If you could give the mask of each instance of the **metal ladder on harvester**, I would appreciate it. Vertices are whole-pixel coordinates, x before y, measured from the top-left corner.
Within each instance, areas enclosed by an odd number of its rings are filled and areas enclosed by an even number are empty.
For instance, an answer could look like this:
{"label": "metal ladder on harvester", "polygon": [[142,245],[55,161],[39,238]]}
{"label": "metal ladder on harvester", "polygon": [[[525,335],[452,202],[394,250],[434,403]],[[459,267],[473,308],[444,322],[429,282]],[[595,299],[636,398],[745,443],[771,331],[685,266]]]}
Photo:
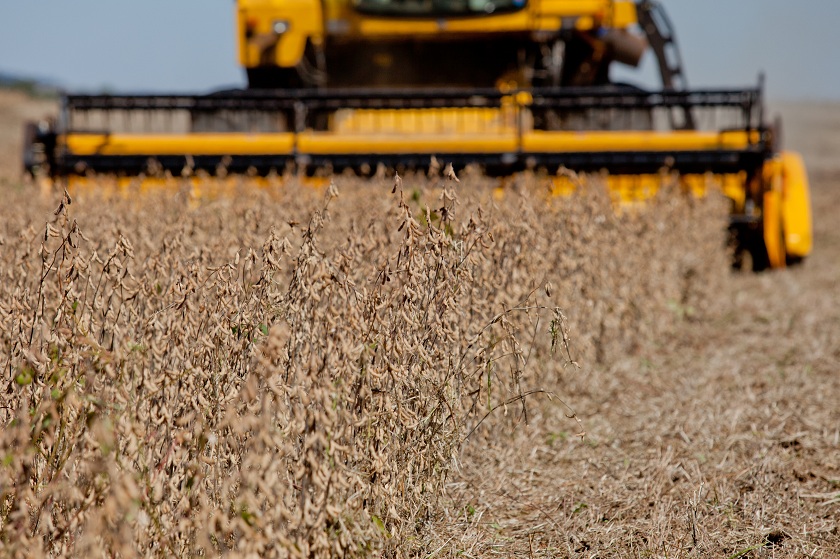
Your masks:
{"label": "metal ladder on harvester", "polygon": [[[653,51],[658,60],[663,89],[668,90],[683,91],[687,90],[687,83],[683,69],[682,59],[673,31],[673,26],[659,3],[651,0],[645,0],[637,3],[637,21],[644,32]],[[678,121],[675,114],[670,115],[675,129],[694,129],[695,125],[692,112],[687,106],[681,112],[682,122]]]}

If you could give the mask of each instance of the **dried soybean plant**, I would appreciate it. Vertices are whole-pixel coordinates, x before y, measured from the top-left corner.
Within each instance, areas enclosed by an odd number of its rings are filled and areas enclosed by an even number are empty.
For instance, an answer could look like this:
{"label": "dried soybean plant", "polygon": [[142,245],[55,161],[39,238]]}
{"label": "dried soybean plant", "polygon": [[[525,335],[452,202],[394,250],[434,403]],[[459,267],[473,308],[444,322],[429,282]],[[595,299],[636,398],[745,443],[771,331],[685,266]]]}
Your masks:
{"label": "dried soybean plant", "polygon": [[[500,440],[534,416],[568,413],[536,396],[561,391],[568,360],[566,315],[581,359],[610,358],[663,331],[654,311],[671,304],[687,310],[708,275],[702,268],[710,239],[687,230],[709,205],[658,199],[649,214],[616,216],[607,197],[588,191],[566,202],[547,203],[531,178],[497,205],[478,179],[412,177],[391,182],[343,178],[320,194],[289,179],[273,190],[253,192],[246,180],[232,196],[196,201],[183,192],[108,200],[90,194],[56,201],[57,213],[33,204],[29,214],[4,222],[1,308],[4,379],[0,399],[0,547],[6,555],[82,555],[165,556],[202,555],[321,556],[412,555],[425,551],[446,511],[445,486],[467,434],[477,447]],[[669,228],[684,236],[685,242],[664,241]],[[34,225],[49,215],[43,230]]]}
{"label": "dried soybean plant", "polygon": [[[455,454],[472,422],[485,412],[476,402],[496,405],[521,392],[518,374],[491,381],[500,385],[491,396],[482,372],[490,363],[522,360],[522,352],[510,312],[496,313],[498,286],[476,282],[476,268],[490,268],[488,228],[477,216],[456,223],[456,197],[449,187],[441,189],[439,209],[408,204],[399,190],[396,215],[384,215],[384,226],[396,231],[390,235],[373,225],[367,234],[353,235],[332,254],[322,252],[319,242],[334,188],[330,187],[327,205],[306,226],[287,290],[276,304],[278,315],[238,411],[229,415],[231,431],[239,434],[229,452],[243,456],[243,466],[226,482],[227,502],[247,497],[230,512],[214,518],[211,539],[265,554],[279,547],[309,556],[364,554],[374,551],[402,555],[422,548]],[[261,432],[262,441],[241,445],[249,433]],[[257,537],[271,527],[279,535],[269,540]],[[537,310],[527,299],[522,305]],[[248,528],[238,519],[245,514]]]}

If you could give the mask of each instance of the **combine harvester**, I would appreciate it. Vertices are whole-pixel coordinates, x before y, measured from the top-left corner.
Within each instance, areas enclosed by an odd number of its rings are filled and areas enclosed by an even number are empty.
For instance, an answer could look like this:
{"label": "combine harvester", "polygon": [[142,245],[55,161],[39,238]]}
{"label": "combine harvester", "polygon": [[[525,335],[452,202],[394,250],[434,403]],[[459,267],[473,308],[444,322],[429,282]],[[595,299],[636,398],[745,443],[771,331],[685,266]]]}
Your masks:
{"label": "combine harvester", "polygon": [[[714,187],[731,199],[731,230],[739,254],[749,253],[755,269],[782,267],[805,257],[811,251],[811,223],[807,177],[799,155],[778,150],[775,130],[764,122],[762,87],[732,90],[687,90],[671,25],[658,3],[614,0],[239,0],[237,6],[238,59],[247,72],[249,88],[203,95],[64,95],[56,123],[29,124],[24,159],[27,172],[69,182],[91,174],[136,177],[245,174],[256,177],[293,170],[298,173],[351,168],[366,172],[380,164],[395,168],[427,167],[433,159],[459,166],[478,163],[491,175],[509,175],[529,168],[552,175],[560,169],[603,175],[616,199],[641,202],[661,187],[663,173],[678,173],[684,187],[700,195]],[[651,91],[609,81],[609,67],[615,62],[635,67],[649,47],[658,61],[663,90]]]}

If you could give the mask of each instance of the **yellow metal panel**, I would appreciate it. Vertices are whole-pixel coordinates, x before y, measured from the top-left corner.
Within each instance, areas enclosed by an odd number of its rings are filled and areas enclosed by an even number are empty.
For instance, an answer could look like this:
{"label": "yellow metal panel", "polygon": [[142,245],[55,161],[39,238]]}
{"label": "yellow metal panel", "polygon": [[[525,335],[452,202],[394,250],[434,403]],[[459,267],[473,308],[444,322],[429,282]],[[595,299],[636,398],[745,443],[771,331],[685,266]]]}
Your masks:
{"label": "yellow metal panel", "polygon": [[763,223],[763,234],[769,262],[771,268],[780,268],[785,267],[786,262],[785,253],[785,248],[782,236],[782,225],[781,214],[782,210],[781,193],[779,189],[772,189],[764,192],[762,213]]}
{"label": "yellow metal panel", "polygon": [[197,134],[113,134],[109,135],[93,134],[75,134],[59,137],[59,143],[63,145],[74,155],[236,155],[291,154],[294,148],[294,133],[256,134]]}
{"label": "yellow metal panel", "polygon": [[583,31],[587,31],[593,29],[596,25],[596,21],[594,17],[586,15],[588,16],[582,16],[576,19],[574,27],[578,30]]}
{"label": "yellow metal panel", "polygon": [[[69,190],[74,199],[78,196],[115,197],[131,199],[138,193],[168,191],[175,193],[189,191],[191,202],[219,198],[224,196],[237,195],[244,190],[263,189],[271,196],[283,197],[283,188],[289,184],[289,178],[283,175],[258,176],[230,175],[224,177],[195,175],[185,176],[125,176],[105,175],[87,176],[71,175],[62,179],[61,185]],[[316,189],[323,189],[330,185],[329,177],[315,177],[295,176],[292,180],[297,184]],[[47,180],[41,186],[44,197],[51,197],[57,185]]]}
{"label": "yellow metal panel", "polygon": [[[349,0],[239,0],[237,21],[239,44],[239,62],[244,68],[267,64],[265,53],[270,53],[270,63],[285,67],[292,67],[300,61],[307,39],[320,44],[329,29],[335,27],[335,34],[370,39],[392,37],[408,38],[413,35],[454,35],[511,32],[524,32],[536,30],[557,30],[565,19],[573,20],[578,29],[589,29],[599,24],[611,27],[624,28],[636,22],[635,3],[625,0],[531,0],[524,9],[508,14],[474,15],[467,17],[390,18],[362,14],[354,10]],[[272,24],[278,20],[288,21],[290,29],[280,37],[273,35]],[[246,38],[246,30],[250,27],[252,37]]]}
{"label": "yellow metal panel", "polygon": [[276,47],[274,61],[279,67],[293,67],[299,63],[303,56],[307,40],[310,37],[300,32],[288,32],[279,39]]}
{"label": "yellow metal panel", "polygon": [[539,10],[542,15],[557,15],[562,17],[600,14],[605,16],[609,11],[612,3],[611,0],[539,0]]}
{"label": "yellow metal panel", "polygon": [[[367,18],[358,20],[358,27],[354,30],[358,34],[365,36],[387,36],[411,34],[414,35],[424,35],[437,34],[443,30],[436,20],[402,20],[386,19]],[[443,20],[440,25],[444,25]]]}
{"label": "yellow metal panel", "polygon": [[525,10],[508,14],[488,16],[475,16],[458,18],[454,17],[421,19],[406,19],[367,17],[361,17],[357,19],[357,26],[355,30],[358,34],[367,37],[399,36],[407,38],[413,35],[439,35],[473,33],[484,33],[528,31],[532,29],[532,22],[531,15]]}
{"label": "yellow metal panel", "polygon": [[625,28],[638,22],[635,2],[629,1],[617,1],[613,3],[613,11],[611,21],[611,26],[619,28]]}
{"label": "yellow metal panel", "polygon": [[[661,174],[643,174],[641,175],[608,175],[604,177],[598,174],[598,180],[605,180],[607,188],[616,203],[632,205],[652,198],[662,186],[665,179]],[[738,199],[743,201],[745,172],[730,174],[715,174],[711,173],[679,175],[678,180],[681,188],[699,199],[715,189],[727,196],[734,199],[736,206],[739,204]],[[560,174],[551,178],[551,193],[555,196],[566,196],[572,194],[580,186],[584,186],[588,180],[588,175]]]}
{"label": "yellow metal panel", "polygon": [[742,171],[737,173],[719,174],[709,172],[702,174],[692,174],[682,175],[679,177],[680,183],[683,187],[697,197],[705,196],[709,191],[719,191],[732,200],[737,211],[741,211],[744,206],[745,195],[746,173]]}
{"label": "yellow metal panel", "polygon": [[544,31],[555,32],[562,27],[562,20],[560,17],[539,15],[534,20],[533,29],[537,31]]}
{"label": "yellow metal panel", "polygon": [[812,222],[808,178],[801,156],[794,152],[781,152],[780,157],[782,170],[782,220],[787,253],[797,257],[805,257],[812,251]]}
{"label": "yellow metal panel", "polygon": [[663,182],[663,177],[656,175],[609,175],[606,180],[607,186],[614,200],[624,204],[630,204],[642,202],[650,199],[657,193]]}
{"label": "yellow metal panel", "polygon": [[538,18],[577,18],[576,27],[583,30],[590,29],[597,23],[608,27],[625,28],[638,22],[635,3],[631,1],[621,0],[617,1],[609,0],[539,0],[533,9]]}
{"label": "yellow metal panel", "polygon": [[[239,63],[246,68],[269,64],[273,64],[284,67],[293,67],[300,61],[308,38],[318,43],[324,35],[323,20],[320,0],[240,0],[237,15],[237,25],[239,41]],[[274,24],[279,21],[287,22],[287,32],[278,35],[274,30]],[[246,34],[246,30],[250,30],[250,39]]]}
{"label": "yellow metal panel", "polygon": [[759,139],[758,132],[737,131],[728,133],[688,131],[660,132],[655,131],[627,132],[555,132],[535,131],[522,135],[522,148],[524,152],[544,153],[557,152],[608,151],[681,151],[735,149],[744,149]]}
{"label": "yellow metal panel", "polygon": [[509,153],[517,151],[517,142],[515,135],[490,134],[454,136],[450,134],[434,134],[413,136],[401,134],[357,134],[335,135],[328,132],[304,132],[298,135],[298,151],[303,154],[323,155],[336,154],[384,154],[439,153]]}
{"label": "yellow metal panel", "polygon": [[322,0],[322,7],[326,21],[344,19],[350,14],[350,7],[348,4],[347,0]]}
{"label": "yellow metal panel", "polygon": [[732,200],[734,204],[734,210],[738,212],[743,212],[745,208],[747,187],[746,189],[747,175],[745,171],[741,171],[737,174],[713,175],[714,178],[719,179],[721,183],[720,187],[725,196]]}
{"label": "yellow metal panel", "polygon": [[456,134],[461,135],[484,134],[516,134],[516,112],[512,107],[500,108],[443,108],[421,109],[384,109],[370,110],[350,109],[340,110],[334,115],[331,128],[337,134],[375,134],[379,133],[411,135],[424,134]]}

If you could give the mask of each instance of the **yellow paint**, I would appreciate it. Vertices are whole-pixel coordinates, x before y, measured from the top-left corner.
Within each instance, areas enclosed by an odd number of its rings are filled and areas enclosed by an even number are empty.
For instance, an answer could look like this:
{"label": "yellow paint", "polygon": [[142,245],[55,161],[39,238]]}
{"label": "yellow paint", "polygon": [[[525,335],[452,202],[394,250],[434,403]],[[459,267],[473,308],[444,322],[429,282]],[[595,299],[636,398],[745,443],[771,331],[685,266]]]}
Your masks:
{"label": "yellow paint", "polygon": [[[604,181],[612,197],[619,205],[632,205],[642,203],[654,197],[665,184],[674,182],[679,189],[696,197],[701,198],[713,191],[720,191],[729,198],[735,197],[735,204],[743,203],[745,172],[727,174],[714,174],[710,173],[678,175],[646,174],[638,175],[597,175],[598,180]],[[589,176],[566,172],[551,178],[550,192],[554,196],[569,196],[578,189],[587,185]]]}
{"label": "yellow paint", "polygon": [[368,134],[398,134],[402,135],[453,134],[465,135],[478,134],[517,134],[517,114],[513,107],[498,108],[381,109],[373,110],[347,109],[338,111],[333,117],[331,129],[335,134],[347,135]]}
{"label": "yellow paint", "polygon": [[420,111],[410,111],[402,115],[397,111],[360,111],[337,123],[338,131],[320,132],[248,134],[236,133],[154,134],[74,134],[59,137],[59,142],[73,155],[245,155],[331,154],[369,153],[374,154],[401,153],[538,153],[607,151],[692,151],[729,149],[734,150],[745,149],[758,138],[758,133],[742,131],[725,133],[685,131],[664,132],[650,131],[573,132],[561,131],[533,131],[517,135],[514,125],[505,119],[504,111],[482,110],[467,111],[453,119],[454,111],[442,110],[438,115],[433,111],[425,115]]}
{"label": "yellow paint", "polygon": [[[238,0],[237,17],[237,29],[239,60],[240,65],[246,68],[256,67],[262,65],[274,65],[282,67],[293,67],[302,59],[307,40],[320,44],[323,40],[324,34],[322,4],[320,0]],[[273,27],[276,21],[288,22],[288,30],[278,36]],[[268,53],[269,60],[266,62],[264,53]],[[250,35],[245,33],[250,30]]]}
{"label": "yellow paint", "polygon": [[41,195],[46,199],[51,199],[56,189],[67,189],[74,200],[94,199],[130,199],[151,194],[170,193],[174,195],[188,196],[191,201],[197,202],[235,196],[257,189],[262,191],[273,199],[282,200],[291,181],[309,188],[324,189],[329,184],[329,180],[322,177],[311,177],[272,175],[266,177],[234,175],[224,177],[201,175],[178,177],[169,175],[153,176],[120,177],[109,175],[96,175],[94,176],[69,176],[53,181],[45,181],[41,186]]}
{"label": "yellow paint", "polygon": [[533,131],[522,135],[522,151],[529,153],[608,151],[683,151],[706,150],[741,150],[759,141],[760,137],[758,132],[735,131],[723,133],[717,132],[682,131],[661,132],[657,131],[601,131],[579,132],[557,131]]}
{"label": "yellow paint", "polygon": [[637,17],[636,4],[632,1],[617,1],[612,3],[612,16],[608,23],[610,25],[617,28],[625,28],[635,24],[638,22]]}
{"label": "yellow paint", "polygon": [[[588,30],[599,25],[616,28],[627,28],[637,22],[635,3],[625,0],[529,0],[525,7],[518,11],[486,15],[414,17],[386,17],[360,13],[353,7],[352,0],[238,0],[237,17],[237,29],[240,65],[249,69],[265,63],[264,52],[272,53],[270,63],[282,67],[293,67],[301,60],[307,40],[317,45],[323,44],[328,36],[342,40],[367,41],[401,38],[412,41],[417,37],[434,37],[472,35],[486,35],[488,40],[501,33],[526,33],[536,31],[556,31],[566,23],[580,30]],[[289,30],[281,36],[275,36],[271,25],[278,20],[289,22]],[[246,30],[250,30],[250,38],[246,36]]]}
{"label": "yellow paint", "polygon": [[812,251],[812,222],[808,181],[803,162],[799,154],[791,152],[783,152],[765,163],[763,171],[763,180],[764,186],[762,215],[764,239],[771,267],[775,268],[784,267],[788,256],[801,258],[806,256]]}
{"label": "yellow paint", "polygon": [[428,134],[413,136],[407,136],[399,134],[355,134],[337,135],[327,132],[315,132],[307,131],[298,135],[298,151],[303,154],[323,155],[338,154],[372,154],[453,153],[475,154],[494,153],[514,153],[517,149],[517,137],[512,134],[463,134],[459,135],[445,134]]}
{"label": "yellow paint", "polygon": [[[130,177],[106,175],[96,175],[94,176],[69,176],[63,179],[62,185],[72,189],[80,189],[89,188],[99,190],[103,185],[118,190],[128,191],[133,189],[155,191],[162,189],[180,189],[186,186],[193,189],[222,190],[231,190],[241,187],[273,188],[286,186],[290,179],[283,175],[257,176],[233,175],[223,177],[204,175],[194,175],[186,177],[174,176],[169,175],[156,177],[144,176],[136,176]],[[317,188],[325,188],[332,180],[328,177],[311,177],[294,175],[293,180],[308,187]],[[55,183],[44,182],[41,187],[48,188],[53,188]]]}
{"label": "yellow paint", "polygon": [[782,222],[784,230],[785,247],[788,254],[798,257],[804,257],[812,251],[812,219],[808,178],[801,156],[797,153],[791,152],[782,152],[779,157],[781,163],[782,183]]}
{"label": "yellow paint", "polygon": [[385,37],[404,37],[408,38],[420,35],[430,35],[441,36],[459,34],[471,34],[480,33],[485,34],[505,32],[523,32],[532,30],[532,15],[526,10],[516,12],[489,16],[450,17],[444,18],[388,18],[368,16],[354,18],[353,35],[366,38]]}
{"label": "yellow paint", "polygon": [[763,222],[763,235],[769,262],[771,268],[780,268],[785,267],[786,261],[785,252],[785,248],[782,235],[782,209],[781,190],[780,185],[765,191],[763,198],[762,220]]}
{"label": "yellow paint", "polygon": [[232,155],[292,154],[296,137],[292,133],[248,134],[199,133],[191,134],[77,134],[58,137],[59,144],[65,146],[73,155],[144,155],[153,156],[176,155]]}

